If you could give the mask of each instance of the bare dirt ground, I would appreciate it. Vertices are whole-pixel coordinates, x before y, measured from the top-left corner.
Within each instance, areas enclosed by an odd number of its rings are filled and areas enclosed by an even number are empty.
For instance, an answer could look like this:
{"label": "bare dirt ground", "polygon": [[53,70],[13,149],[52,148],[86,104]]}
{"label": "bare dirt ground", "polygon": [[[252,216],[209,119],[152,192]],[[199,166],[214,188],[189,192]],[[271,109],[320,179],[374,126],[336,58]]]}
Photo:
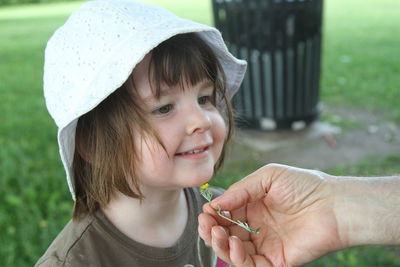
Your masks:
{"label": "bare dirt ground", "polygon": [[[337,126],[325,122],[317,121],[308,127],[300,131],[281,131],[267,132],[258,130],[242,129],[237,131],[227,161],[253,160],[264,164],[273,162],[307,168],[325,170],[333,167],[349,165],[360,161],[367,156],[383,157],[387,155],[400,154],[400,125],[394,123],[384,119],[380,114],[374,114],[359,110],[353,110],[341,108],[325,108],[324,111],[333,114],[343,122]],[[351,123],[350,127],[346,121]]]}

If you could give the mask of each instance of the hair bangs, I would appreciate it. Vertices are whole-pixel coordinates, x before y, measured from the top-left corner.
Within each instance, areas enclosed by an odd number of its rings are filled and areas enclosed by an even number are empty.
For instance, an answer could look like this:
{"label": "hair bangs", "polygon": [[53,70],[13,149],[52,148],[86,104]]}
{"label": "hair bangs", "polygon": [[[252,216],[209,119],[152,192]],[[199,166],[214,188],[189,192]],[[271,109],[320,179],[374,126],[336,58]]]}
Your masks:
{"label": "hair bangs", "polygon": [[197,34],[192,33],[175,36],[161,44],[152,51],[152,54],[149,72],[150,83],[155,97],[159,98],[161,94],[161,90],[163,86],[172,87],[179,86],[182,90],[193,86],[204,80],[210,80],[216,88],[217,77],[221,75],[221,68],[217,59],[211,50]]}

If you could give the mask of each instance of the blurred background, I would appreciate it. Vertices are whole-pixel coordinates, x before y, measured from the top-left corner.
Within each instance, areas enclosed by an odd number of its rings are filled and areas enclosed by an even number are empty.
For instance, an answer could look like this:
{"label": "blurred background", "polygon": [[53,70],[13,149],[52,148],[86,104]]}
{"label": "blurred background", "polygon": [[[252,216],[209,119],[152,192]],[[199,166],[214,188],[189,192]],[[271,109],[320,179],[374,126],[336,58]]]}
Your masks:
{"label": "blurred background", "polygon": [[[366,176],[400,174],[400,2],[396,0],[324,0],[320,10],[313,14],[307,12],[313,3],[322,1],[305,0],[301,1],[265,0],[263,6],[265,13],[257,15],[260,19],[250,21],[239,10],[226,5],[240,5],[243,12],[252,12],[246,1],[198,0],[148,0],[148,2],[165,7],[179,16],[210,25],[218,24],[232,52],[250,61],[247,82],[241,91],[264,96],[272,95],[272,105],[278,109],[269,114],[267,102],[256,102],[257,97],[243,94],[235,99],[240,126],[231,145],[225,165],[217,174],[211,183],[225,188],[265,164],[275,162],[322,170],[334,175],[361,175]],[[56,28],[63,24],[71,12],[81,5],[81,1],[0,0],[0,238],[0,266],[32,266],[71,217],[72,201],[68,190],[58,152],[55,124],[47,113],[42,92],[43,54],[46,43]],[[306,266],[400,266],[400,248],[374,246],[349,249],[328,255]],[[291,83],[296,72],[303,69],[295,67],[297,53],[303,55],[309,52],[315,57],[307,77],[313,77],[312,99],[309,103],[313,116],[308,116],[306,109],[297,109],[295,97],[301,95],[309,99],[309,89]],[[290,44],[279,32],[295,37],[300,23],[316,22],[316,43],[308,47],[306,37],[299,37],[305,44],[295,46],[296,38]],[[248,35],[240,35],[241,27],[258,28],[271,38],[268,42]],[[304,9],[302,20],[292,16],[294,4]],[[273,17],[273,27],[266,27],[268,15]],[[258,75],[264,76],[260,86],[255,80]],[[274,82],[267,88],[268,74]],[[219,11],[215,13],[215,4],[219,4]],[[274,12],[269,12],[275,3]],[[281,124],[286,118],[290,122]],[[286,18],[280,21],[279,16]]]}

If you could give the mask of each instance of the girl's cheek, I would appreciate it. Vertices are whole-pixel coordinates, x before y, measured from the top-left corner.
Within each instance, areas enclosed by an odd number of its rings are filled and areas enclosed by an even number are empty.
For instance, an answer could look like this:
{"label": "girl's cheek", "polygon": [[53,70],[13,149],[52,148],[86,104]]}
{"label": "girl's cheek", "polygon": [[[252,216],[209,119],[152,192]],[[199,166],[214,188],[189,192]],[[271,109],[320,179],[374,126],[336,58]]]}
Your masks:
{"label": "girl's cheek", "polygon": [[228,132],[228,128],[226,125],[224,120],[220,114],[219,113],[215,115],[214,124],[215,129],[214,134],[214,141],[224,142]]}

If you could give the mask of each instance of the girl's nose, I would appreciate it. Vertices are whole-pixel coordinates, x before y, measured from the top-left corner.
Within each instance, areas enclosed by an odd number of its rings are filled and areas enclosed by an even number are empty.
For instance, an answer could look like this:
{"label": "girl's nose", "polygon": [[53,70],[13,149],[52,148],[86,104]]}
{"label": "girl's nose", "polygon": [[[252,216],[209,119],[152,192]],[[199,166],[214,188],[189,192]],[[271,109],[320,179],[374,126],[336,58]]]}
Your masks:
{"label": "girl's nose", "polygon": [[187,114],[187,128],[186,130],[188,135],[190,135],[194,133],[199,133],[204,132],[210,129],[212,124],[211,119],[207,111],[206,111],[200,107],[193,107]]}

